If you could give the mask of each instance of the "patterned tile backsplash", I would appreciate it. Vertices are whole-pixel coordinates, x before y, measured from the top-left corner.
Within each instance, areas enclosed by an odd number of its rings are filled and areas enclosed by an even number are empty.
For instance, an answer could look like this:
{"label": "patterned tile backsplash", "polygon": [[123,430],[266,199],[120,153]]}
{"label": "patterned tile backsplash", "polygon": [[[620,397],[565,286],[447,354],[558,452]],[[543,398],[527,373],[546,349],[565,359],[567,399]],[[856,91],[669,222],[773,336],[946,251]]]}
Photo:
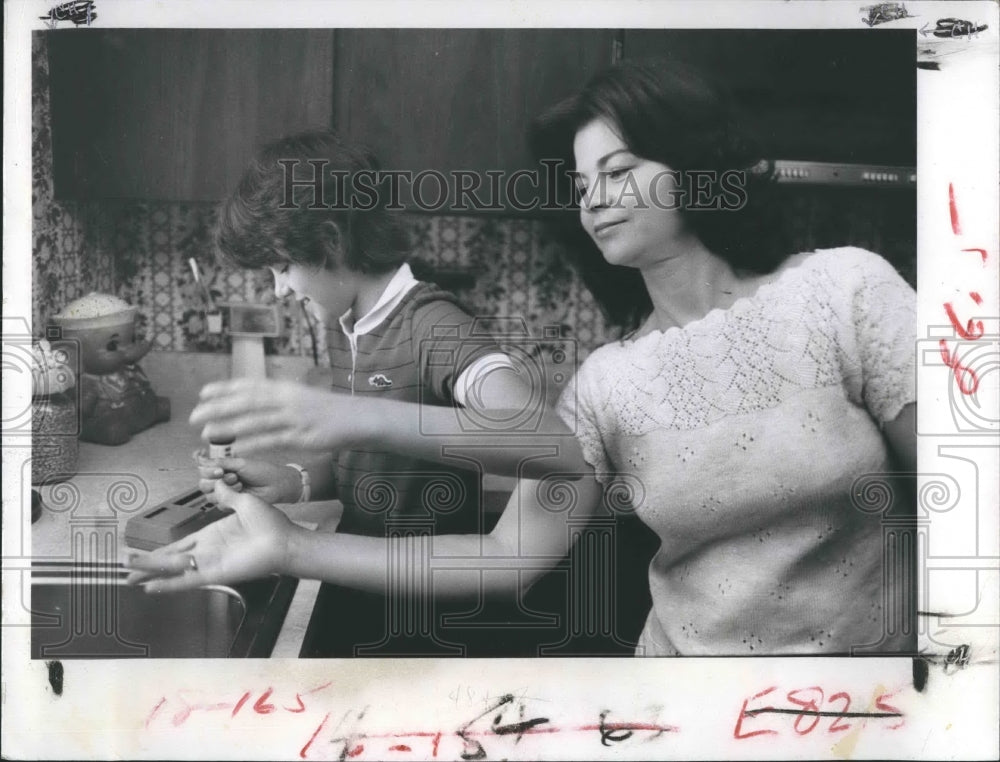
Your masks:
{"label": "patterned tile backsplash", "polygon": [[[59,201],[53,197],[52,162],[47,60],[44,35],[33,35],[33,333],[43,335],[46,321],[67,302],[92,290],[115,293],[138,306],[145,334],[160,351],[229,351],[226,337],[204,332],[202,301],[187,263],[195,257],[217,301],[274,302],[270,275],[221,268],[214,260],[210,239],[215,207],[200,203],[137,203],[102,201]],[[516,218],[408,215],[406,219],[415,255],[432,266],[466,271],[475,277],[474,285],[457,293],[479,314],[523,318],[537,337],[546,325],[563,325],[563,335],[577,340],[581,360],[589,351],[617,335],[570,266],[566,251],[549,237],[541,222]],[[798,251],[826,245],[856,244],[881,252],[913,283],[915,276],[915,220],[899,213],[900,201],[889,194],[864,198],[836,189],[814,189],[789,200],[788,233]],[[271,353],[309,355],[314,351],[311,335],[293,301],[283,305],[284,332],[267,347]],[[324,330],[317,330],[316,354],[324,361]]]}

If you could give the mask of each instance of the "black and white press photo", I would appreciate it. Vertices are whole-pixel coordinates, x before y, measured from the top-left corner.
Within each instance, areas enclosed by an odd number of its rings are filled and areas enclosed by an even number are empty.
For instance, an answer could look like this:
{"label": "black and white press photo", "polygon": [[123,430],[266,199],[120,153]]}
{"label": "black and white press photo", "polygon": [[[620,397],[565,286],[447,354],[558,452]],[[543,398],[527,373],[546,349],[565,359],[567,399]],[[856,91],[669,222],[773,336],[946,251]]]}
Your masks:
{"label": "black and white press photo", "polygon": [[[893,755],[951,748],[928,719],[979,727],[937,708],[964,685],[979,686],[997,657],[987,600],[996,592],[991,439],[996,440],[996,263],[996,146],[980,140],[996,122],[997,9],[989,4],[899,4],[745,3],[725,21],[726,3],[626,4],[620,11],[545,6],[508,15],[492,3],[453,19],[447,2],[383,26],[356,7],[230,3],[193,14],[102,1],[19,4],[17,118],[4,135],[9,178],[4,220],[18,220],[18,248],[5,247],[5,449],[11,448],[4,493],[5,541],[5,618],[17,637],[19,667],[52,701],[77,704],[84,680],[122,699],[122,680],[142,686],[114,728],[93,727],[107,754],[186,755],[195,733],[219,734],[211,753],[345,759],[536,758],[623,753],[651,759]],[[962,748],[983,749],[997,733],[981,727]],[[38,748],[23,729],[18,748]]]}

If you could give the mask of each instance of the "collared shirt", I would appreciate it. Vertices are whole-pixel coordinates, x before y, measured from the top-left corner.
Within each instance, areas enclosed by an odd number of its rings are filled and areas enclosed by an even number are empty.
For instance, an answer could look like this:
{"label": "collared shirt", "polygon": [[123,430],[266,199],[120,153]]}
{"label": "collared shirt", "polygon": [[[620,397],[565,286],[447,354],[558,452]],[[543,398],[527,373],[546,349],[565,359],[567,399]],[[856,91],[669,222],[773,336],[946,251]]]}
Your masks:
{"label": "collared shirt", "polygon": [[[413,287],[419,284],[408,264],[403,263],[389,282],[377,301],[374,307],[359,319],[353,321],[353,309],[349,308],[338,320],[341,329],[350,342],[352,352],[356,357],[358,337],[369,333],[380,325],[400,304]],[[452,392],[455,401],[465,407],[469,392],[485,373],[494,371],[499,367],[514,368],[507,354],[495,352],[478,358],[465,368],[455,380]]]}
{"label": "collared shirt", "polygon": [[345,335],[352,340],[352,346],[357,336],[369,333],[383,321],[400,303],[409,291],[418,284],[412,273],[411,269],[407,263],[403,263],[399,268],[380,296],[374,307],[357,321],[353,321],[353,309],[349,308],[344,314],[339,317],[339,323]]}

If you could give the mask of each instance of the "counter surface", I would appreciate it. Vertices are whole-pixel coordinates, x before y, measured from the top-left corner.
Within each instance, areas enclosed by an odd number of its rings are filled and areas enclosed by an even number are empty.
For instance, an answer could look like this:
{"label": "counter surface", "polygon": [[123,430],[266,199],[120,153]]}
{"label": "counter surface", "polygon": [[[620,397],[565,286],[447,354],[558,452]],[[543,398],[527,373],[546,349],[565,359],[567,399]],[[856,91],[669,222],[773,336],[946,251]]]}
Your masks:
{"label": "counter surface", "polygon": [[[197,487],[197,473],[193,453],[202,446],[198,431],[187,422],[202,385],[231,375],[228,355],[165,352],[152,352],[140,363],[158,395],[171,398],[171,420],[136,434],[128,444],[112,447],[80,442],[77,474],[68,482],[41,488],[45,508],[31,531],[32,556],[37,561],[121,561],[130,550],[125,544],[125,524],[134,514]],[[301,579],[271,657],[297,657],[319,587],[317,581]],[[339,500],[280,506],[294,522],[323,531],[334,531],[342,509]],[[268,357],[266,370],[270,378],[304,381],[312,366],[306,357]],[[486,510],[500,512],[514,483],[511,478],[484,477]],[[274,462],[294,462],[303,460],[306,453],[286,452],[261,455]],[[94,536],[107,538],[95,543]]]}
{"label": "counter surface", "polygon": [[[207,382],[229,376],[229,358],[225,355],[151,352],[141,363],[157,394],[171,398],[171,420],[138,433],[125,445],[112,447],[80,442],[76,476],[66,482],[41,488],[44,506],[40,517],[31,530],[32,558],[39,561],[121,561],[130,550],[125,544],[125,523],[135,514],[197,486],[197,471],[192,455],[201,445],[198,431],[187,422],[200,388]],[[320,583],[302,579],[286,617],[272,657],[297,657]],[[337,500],[282,507],[293,520],[305,526],[333,528],[341,506]],[[269,377],[301,380],[310,366],[305,358],[268,358]],[[287,461],[302,459],[294,453],[285,453]],[[94,542],[94,537],[106,537],[108,541]]]}

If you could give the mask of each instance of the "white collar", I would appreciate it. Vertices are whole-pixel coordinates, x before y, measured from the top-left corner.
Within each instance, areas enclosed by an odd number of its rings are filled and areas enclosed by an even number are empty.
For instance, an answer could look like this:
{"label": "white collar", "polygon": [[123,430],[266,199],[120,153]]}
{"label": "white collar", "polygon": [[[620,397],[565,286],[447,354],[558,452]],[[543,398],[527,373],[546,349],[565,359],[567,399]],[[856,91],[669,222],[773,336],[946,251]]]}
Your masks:
{"label": "white collar", "polygon": [[348,327],[352,314],[352,308],[348,309],[339,319],[340,327],[346,336],[353,337],[369,333],[383,321],[400,303],[411,289],[418,284],[408,264],[404,262],[399,268],[384,290],[373,308],[354,323],[353,331]]}

